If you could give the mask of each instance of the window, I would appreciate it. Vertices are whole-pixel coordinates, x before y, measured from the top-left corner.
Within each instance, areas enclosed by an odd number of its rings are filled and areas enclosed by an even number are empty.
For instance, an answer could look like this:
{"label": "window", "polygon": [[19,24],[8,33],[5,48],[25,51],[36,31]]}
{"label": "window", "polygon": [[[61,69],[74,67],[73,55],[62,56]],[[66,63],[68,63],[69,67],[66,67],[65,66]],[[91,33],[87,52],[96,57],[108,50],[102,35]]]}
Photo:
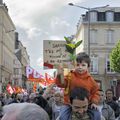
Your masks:
{"label": "window", "polygon": [[91,30],[90,31],[90,43],[97,43],[96,39],[97,37],[97,30],[93,29]]}
{"label": "window", "polygon": [[106,18],[107,22],[113,22],[114,18],[114,12],[112,11],[107,11],[106,14]]}
{"label": "window", "polygon": [[98,21],[105,21],[106,20],[105,16],[105,12],[98,12]]}
{"label": "window", "polygon": [[106,72],[109,73],[114,73],[114,72],[110,67],[110,61],[107,57],[106,62]]}
{"label": "window", "polygon": [[93,57],[95,56],[91,57],[91,61],[90,70],[91,73],[96,74],[98,73],[98,57]]}
{"label": "window", "polygon": [[120,12],[115,12],[114,15],[114,21],[120,21]]}
{"label": "window", "polygon": [[20,73],[19,69],[18,68],[14,68],[14,75],[19,75]]}
{"label": "window", "polygon": [[107,43],[114,43],[114,30],[108,30],[107,33]]}
{"label": "window", "polygon": [[96,22],[97,20],[97,12],[95,11],[90,11],[90,21],[92,22]]}

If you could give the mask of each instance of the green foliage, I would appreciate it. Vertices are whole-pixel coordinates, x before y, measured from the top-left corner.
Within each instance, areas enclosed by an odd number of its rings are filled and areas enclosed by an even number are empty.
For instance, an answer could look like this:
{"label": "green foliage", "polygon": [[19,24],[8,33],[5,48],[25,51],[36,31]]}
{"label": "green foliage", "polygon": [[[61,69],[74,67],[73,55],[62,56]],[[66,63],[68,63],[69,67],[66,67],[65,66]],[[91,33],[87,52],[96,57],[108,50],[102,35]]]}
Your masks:
{"label": "green foliage", "polygon": [[71,54],[69,55],[71,60],[74,61],[76,59],[76,55]]}
{"label": "green foliage", "polygon": [[75,50],[75,45],[70,43],[71,44],[66,44],[66,49],[69,53],[74,54]]}
{"label": "green foliage", "polygon": [[72,40],[66,37],[64,37],[66,41],[66,49],[68,53],[69,51],[70,55],[70,59],[74,62],[76,58],[75,52],[77,47],[79,47],[79,46],[82,42],[82,40],[81,40],[76,43],[73,42],[73,38]]}
{"label": "green foliage", "polygon": [[81,41],[79,41],[75,44],[75,48],[76,48],[82,43],[82,39]]}
{"label": "green foliage", "polygon": [[110,54],[110,60],[111,68],[115,71],[120,73],[120,39],[119,41],[114,48],[113,48],[111,53]]}
{"label": "green foliage", "polygon": [[64,37],[64,39],[65,39],[67,44],[71,43],[71,39],[70,41],[68,37]]}

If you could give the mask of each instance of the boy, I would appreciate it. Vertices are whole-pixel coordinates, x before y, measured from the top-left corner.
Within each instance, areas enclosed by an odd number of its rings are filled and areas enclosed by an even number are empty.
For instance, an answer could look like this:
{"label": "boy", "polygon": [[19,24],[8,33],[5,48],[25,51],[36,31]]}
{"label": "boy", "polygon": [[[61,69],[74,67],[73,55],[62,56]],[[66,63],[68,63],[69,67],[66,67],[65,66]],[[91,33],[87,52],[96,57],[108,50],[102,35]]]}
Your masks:
{"label": "boy", "polygon": [[99,88],[97,84],[92,77],[88,72],[88,70],[90,66],[90,59],[88,55],[84,52],[82,52],[78,54],[76,58],[77,65],[75,66],[75,70],[70,71],[64,78],[64,84],[62,78],[63,78],[62,73],[62,71],[58,70],[58,74],[56,80],[56,85],[57,83],[58,87],[62,87],[65,88],[64,93],[64,101],[65,105],[61,112],[61,119],[59,120],[69,120],[71,118],[70,113],[70,101],[69,97],[71,90],[75,88],[76,87],[82,87],[88,90],[90,95],[89,99],[89,103],[91,106],[91,108],[97,108],[97,105],[96,105],[99,101]]}

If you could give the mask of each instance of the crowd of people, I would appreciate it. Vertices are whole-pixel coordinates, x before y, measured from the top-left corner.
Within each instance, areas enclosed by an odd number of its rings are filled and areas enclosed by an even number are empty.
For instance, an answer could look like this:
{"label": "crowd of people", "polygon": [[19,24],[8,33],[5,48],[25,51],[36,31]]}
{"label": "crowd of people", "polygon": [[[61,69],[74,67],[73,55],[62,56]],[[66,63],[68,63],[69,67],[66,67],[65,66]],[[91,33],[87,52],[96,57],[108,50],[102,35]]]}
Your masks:
{"label": "crowd of people", "polygon": [[101,90],[98,85],[88,71],[88,70],[90,66],[90,59],[88,55],[84,52],[82,52],[77,55],[76,60],[76,64],[75,69],[70,70],[68,74],[65,76],[63,76],[63,70],[61,67],[56,69],[58,69],[58,73],[56,77],[56,83],[50,85],[45,89],[39,90],[39,92],[33,93],[32,92],[24,94],[13,94],[11,95],[1,94],[0,99],[1,103],[0,108],[0,114],[1,120],[120,120],[120,102],[117,98],[115,99],[114,93],[112,89],[108,89],[105,91]]}

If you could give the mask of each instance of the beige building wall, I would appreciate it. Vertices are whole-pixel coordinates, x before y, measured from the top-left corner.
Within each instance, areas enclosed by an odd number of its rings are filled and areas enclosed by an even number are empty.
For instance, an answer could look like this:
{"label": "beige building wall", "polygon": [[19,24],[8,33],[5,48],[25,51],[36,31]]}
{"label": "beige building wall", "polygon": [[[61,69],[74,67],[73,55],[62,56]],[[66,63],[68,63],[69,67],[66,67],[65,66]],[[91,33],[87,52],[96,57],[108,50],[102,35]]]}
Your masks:
{"label": "beige building wall", "polygon": [[21,51],[21,60],[20,60],[22,67],[22,87],[26,87],[27,85],[26,86],[27,82],[26,69],[27,68],[25,67],[30,65],[30,58],[27,52],[26,47],[24,47],[22,43],[19,41],[19,48]]}
{"label": "beige building wall", "polygon": [[2,92],[2,87],[5,87],[7,83],[12,81],[13,77],[12,74],[13,76],[13,68],[14,52],[15,38],[14,33],[15,27],[11,19],[5,6],[4,5],[0,5],[0,84],[1,82],[0,87],[0,92]]}
{"label": "beige building wall", "polygon": [[11,85],[14,85],[22,87],[22,68],[21,64],[16,55],[14,57],[14,70],[13,79],[12,83],[14,83]]}
{"label": "beige building wall", "polygon": [[[108,72],[106,71],[107,67],[106,61],[108,56],[109,59],[109,53],[110,53],[112,49],[118,41],[119,39],[120,41],[120,21],[117,21],[117,22],[113,20],[114,21],[92,21],[91,19],[90,26],[90,56],[91,58],[96,57],[98,62],[96,66],[98,66],[98,68],[97,73],[91,72],[91,73],[95,79],[100,81],[102,83],[102,87],[105,91],[108,87],[109,89],[112,85],[112,81],[116,80],[120,80],[120,74],[112,72]],[[88,21],[84,20],[82,20],[77,31],[76,35],[76,39],[78,40],[82,39],[83,41],[82,46],[83,44],[83,48],[81,45],[77,50],[76,52],[78,53],[78,52],[82,51],[81,48],[86,52],[88,53]],[[112,9],[113,10],[115,10],[112,12],[120,12],[120,8],[107,8],[103,9],[97,9],[97,12],[105,12],[106,15],[106,12]],[[112,42],[110,43],[109,44],[107,40],[108,38],[108,31],[112,31],[113,33],[112,38]],[[93,41],[95,42],[92,42]]]}

